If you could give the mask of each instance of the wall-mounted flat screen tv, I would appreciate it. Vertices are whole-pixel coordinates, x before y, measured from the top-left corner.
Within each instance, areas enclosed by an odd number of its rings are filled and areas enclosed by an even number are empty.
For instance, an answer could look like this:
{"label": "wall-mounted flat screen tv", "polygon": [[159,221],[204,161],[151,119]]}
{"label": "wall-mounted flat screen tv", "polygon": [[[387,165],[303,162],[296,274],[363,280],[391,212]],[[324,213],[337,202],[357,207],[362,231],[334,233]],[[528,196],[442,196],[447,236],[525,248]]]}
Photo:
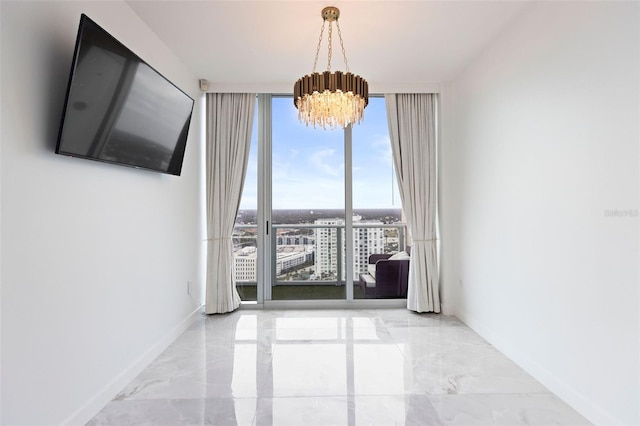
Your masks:
{"label": "wall-mounted flat screen tv", "polygon": [[81,17],[56,150],[60,154],[151,170],[174,175],[180,175],[194,102],[192,98],[169,81],[84,14]]}

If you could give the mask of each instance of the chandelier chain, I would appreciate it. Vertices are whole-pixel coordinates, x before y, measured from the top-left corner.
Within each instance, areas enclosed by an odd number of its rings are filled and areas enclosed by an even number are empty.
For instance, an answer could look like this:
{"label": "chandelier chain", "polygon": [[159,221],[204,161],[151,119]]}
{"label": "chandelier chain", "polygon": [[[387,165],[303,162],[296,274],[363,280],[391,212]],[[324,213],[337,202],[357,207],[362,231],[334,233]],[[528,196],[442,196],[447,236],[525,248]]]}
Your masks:
{"label": "chandelier chain", "polygon": [[[323,23],[321,29],[315,56],[313,71],[310,75],[306,75],[297,80],[294,86],[294,104],[298,111],[298,119],[306,125],[319,126],[326,128],[346,127],[361,122],[364,116],[364,110],[368,103],[368,84],[365,79],[350,72],[342,35],[338,20],[340,13],[338,8],[330,6],[322,10]],[[331,72],[333,48],[332,44],[334,32],[332,25],[335,20],[346,72],[339,71]],[[328,37],[328,61],[326,71],[318,73],[317,68],[327,20],[329,22]]]}
{"label": "chandelier chain", "polygon": [[[325,19],[322,24],[317,46],[313,69],[313,73],[316,73],[317,69],[318,60],[327,19]],[[332,37],[333,33],[332,26],[333,21],[331,19],[329,22],[328,39],[328,54],[327,71],[331,71],[332,51]],[[338,19],[335,19],[336,26],[338,33],[341,49],[346,70],[346,72],[349,72],[348,62],[340,27],[339,24]]]}
{"label": "chandelier chain", "polygon": [[326,21],[323,20],[323,23],[321,29],[317,47],[316,52],[313,69],[313,73],[315,73],[316,72],[319,55],[324,30]]}
{"label": "chandelier chain", "polygon": [[332,48],[332,22],[329,22],[328,43],[328,58],[327,71],[331,71]]}
{"label": "chandelier chain", "polygon": [[336,25],[338,32],[339,39],[343,56],[344,61],[346,70],[346,72],[349,72],[349,68],[346,53],[344,46],[340,28],[338,20],[336,20]]}

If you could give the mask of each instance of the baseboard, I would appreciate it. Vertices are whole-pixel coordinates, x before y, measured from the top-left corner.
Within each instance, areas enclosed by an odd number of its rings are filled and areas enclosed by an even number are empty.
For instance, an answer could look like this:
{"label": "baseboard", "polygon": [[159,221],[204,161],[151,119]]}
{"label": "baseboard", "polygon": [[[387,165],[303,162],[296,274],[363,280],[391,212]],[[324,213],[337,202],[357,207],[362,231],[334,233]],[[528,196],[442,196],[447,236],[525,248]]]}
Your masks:
{"label": "baseboard", "polygon": [[[277,300],[265,301],[262,305],[255,302],[242,302],[240,309],[247,310],[280,309],[388,309],[407,308],[407,303],[406,299],[358,299],[353,301],[339,300]],[[446,311],[444,304],[441,304],[441,311],[443,315],[454,315],[454,313]]]}
{"label": "baseboard", "polygon": [[[277,300],[265,301],[264,306],[265,309],[370,309],[393,308],[406,308],[407,304],[406,299],[358,299],[353,301],[339,300]],[[250,309],[252,307],[246,307]]]}
{"label": "baseboard", "polygon": [[553,393],[595,425],[607,426],[620,425],[624,424],[599,406],[596,402],[591,400],[546,369],[511,344],[500,335],[467,313],[458,311],[456,317],[467,325],[542,384]]}
{"label": "baseboard", "polygon": [[117,376],[95,395],[82,407],[76,411],[63,422],[64,425],[84,425],[96,415],[103,408],[129,383],[170,345],[201,316],[202,308],[201,306],[197,308],[180,323],[166,334],[128,367],[121,373]]}
{"label": "baseboard", "polygon": [[456,314],[455,310],[454,310],[449,307],[451,306],[441,302],[440,306],[441,312],[442,315],[451,316],[455,316]]}

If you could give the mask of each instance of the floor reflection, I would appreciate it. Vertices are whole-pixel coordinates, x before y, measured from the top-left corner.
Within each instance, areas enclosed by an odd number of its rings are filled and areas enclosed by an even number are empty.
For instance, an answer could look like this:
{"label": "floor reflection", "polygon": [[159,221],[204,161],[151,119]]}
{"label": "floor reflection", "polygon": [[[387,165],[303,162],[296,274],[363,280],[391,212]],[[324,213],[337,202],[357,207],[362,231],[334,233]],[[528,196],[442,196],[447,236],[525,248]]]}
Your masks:
{"label": "floor reflection", "polygon": [[161,425],[353,425],[376,424],[380,425],[517,424],[585,424],[589,423],[456,318],[432,314],[418,314],[402,309],[375,310],[240,310],[230,314],[204,317],[182,335],[91,421],[89,425],[121,425],[138,424]]}

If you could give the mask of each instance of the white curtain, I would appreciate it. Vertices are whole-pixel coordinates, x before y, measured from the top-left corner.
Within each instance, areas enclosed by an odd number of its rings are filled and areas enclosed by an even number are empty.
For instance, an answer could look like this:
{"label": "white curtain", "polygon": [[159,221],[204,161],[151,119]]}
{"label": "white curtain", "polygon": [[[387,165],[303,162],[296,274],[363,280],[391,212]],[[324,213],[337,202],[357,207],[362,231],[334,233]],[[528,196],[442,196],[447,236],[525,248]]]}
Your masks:
{"label": "white curtain", "polygon": [[437,257],[437,241],[436,218],[437,205],[436,156],[436,115],[437,95],[433,94],[385,94],[390,137],[395,167],[403,206],[411,239],[411,256],[407,300],[407,309],[418,312],[440,312],[439,283],[439,275]]}
{"label": "white curtain", "polygon": [[251,140],[256,94],[228,94],[208,93],[207,99],[206,160],[207,210],[207,271],[205,312],[209,314],[231,312],[240,306],[240,299],[235,284],[232,234],[238,210],[245,177]]}

